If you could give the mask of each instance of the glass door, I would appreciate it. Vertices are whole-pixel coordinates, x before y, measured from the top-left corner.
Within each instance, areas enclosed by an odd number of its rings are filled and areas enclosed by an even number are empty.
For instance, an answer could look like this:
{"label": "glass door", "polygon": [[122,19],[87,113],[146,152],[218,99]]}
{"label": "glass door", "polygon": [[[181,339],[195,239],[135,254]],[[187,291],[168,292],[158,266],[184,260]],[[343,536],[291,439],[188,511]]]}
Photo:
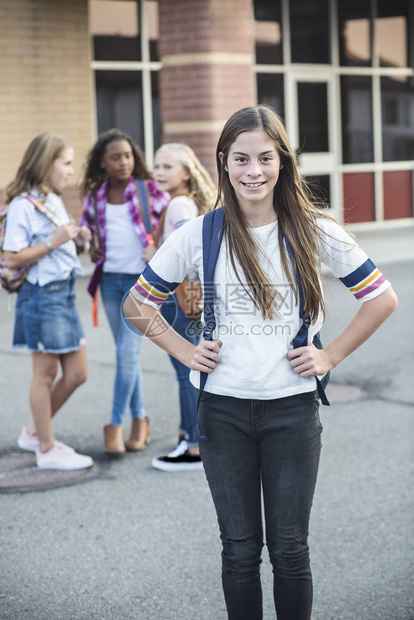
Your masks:
{"label": "glass door", "polygon": [[332,85],[332,76],[320,71],[315,71],[315,75],[309,75],[310,71],[301,71],[294,75],[289,75],[288,97],[286,113],[288,131],[299,158],[299,164],[301,173],[309,182],[316,197],[326,202],[336,210],[335,190],[333,192],[333,183],[335,163],[334,150],[334,139],[332,127],[333,92]]}

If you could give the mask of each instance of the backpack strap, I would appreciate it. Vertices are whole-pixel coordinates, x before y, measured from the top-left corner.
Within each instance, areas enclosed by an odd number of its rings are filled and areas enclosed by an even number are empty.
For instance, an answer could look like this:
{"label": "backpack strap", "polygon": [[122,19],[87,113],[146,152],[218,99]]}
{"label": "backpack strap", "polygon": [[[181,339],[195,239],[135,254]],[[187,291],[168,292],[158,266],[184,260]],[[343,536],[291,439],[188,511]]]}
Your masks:
{"label": "backpack strap", "polygon": [[95,191],[93,194],[93,206],[94,212],[95,226],[98,244],[97,247],[100,251],[102,247],[101,231],[100,230],[99,219],[98,206],[97,195]]}
{"label": "backpack strap", "polygon": [[57,227],[59,227],[61,223],[57,217],[46,205],[49,194],[49,191],[44,198],[42,202],[35,196],[29,192],[26,192],[20,195],[28,200],[34,205],[36,209],[46,217]]}
{"label": "backpack strap", "polygon": [[167,205],[162,212],[160,217],[159,220],[157,229],[155,234],[153,238],[153,240],[155,248],[158,248],[159,242],[163,232],[164,228],[165,219],[168,207],[168,205]]}
{"label": "backpack strap", "polygon": [[153,239],[153,231],[150,211],[147,191],[147,187],[144,180],[140,179],[136,179],[136,183],[139,199],[140,210],[142,219],[147,235],[150,246]]}
{"label": "backpack strap", "polygon": [[[214,311],[214,275],[223,234],[224,216],[224,210],[220,207],[204,214],[202,233],[203,263],[204,289],[203,287],[204,303],[204,322],[203,339],[211,341],[213,338],[213,333],[216,326],[216,321]],[[200,372],[200,384],[197,408],[207,380],[208,373]],[[204,434],[199,424],[200,435],[200,439],[207,440]]]}
{"label": "backpack strap", "polygon": [[[299,271],[296,263],[291,245],[284,231],[282,231],[285,244],[289,257],[295,269],[295,275],[297,284],[299,300],[299,316],[302,321],[302,324],[297,334],[293,339],[293,349],[308,345],[309,329],[311,323],[309,315],[305,315],[304,310],[303,290]],[[330,404],[325,392],[325,389],[329,381],[330,373],[329,370],[321,380],[316,376],[318,396],[323,404],[329,406]],[[319,332],[313,337],[313,343],[316,348],[321,349],[323,348],[319,333]]]}
{"label": "backpack strap", "polygon": [[204,340],[212,340],[214,330],[216,326],[216,322],[214,312],[214,276],[223,233],[224,217],[224,212],[222,208],[218,208],[205,214],[203,222],[202,240],[203,248],[204,299],[204,317],[205,325],[203,333]]}

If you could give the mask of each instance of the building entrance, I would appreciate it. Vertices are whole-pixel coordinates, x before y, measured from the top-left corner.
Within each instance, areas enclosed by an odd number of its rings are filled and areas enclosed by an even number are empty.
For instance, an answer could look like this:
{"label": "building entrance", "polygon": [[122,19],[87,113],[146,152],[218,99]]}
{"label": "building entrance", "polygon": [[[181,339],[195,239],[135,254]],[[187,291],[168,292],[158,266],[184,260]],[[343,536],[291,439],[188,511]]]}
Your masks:
{"label": "building entrance", "polygon": [[333,112],[335,104],[334,95],[334,82],[332,74],[324,71],[317,71],[315,75],[309,75],[309,68],[305,71],[295,71],[287,76],[288,87],[287,91],[286,120],[287,128],[298,154],[301,173],[309,183],[313,192],[318,199],[329,204],[333,215],[339,210],[334,174],[335,168],[335,149],[336,145],[334,135]]}

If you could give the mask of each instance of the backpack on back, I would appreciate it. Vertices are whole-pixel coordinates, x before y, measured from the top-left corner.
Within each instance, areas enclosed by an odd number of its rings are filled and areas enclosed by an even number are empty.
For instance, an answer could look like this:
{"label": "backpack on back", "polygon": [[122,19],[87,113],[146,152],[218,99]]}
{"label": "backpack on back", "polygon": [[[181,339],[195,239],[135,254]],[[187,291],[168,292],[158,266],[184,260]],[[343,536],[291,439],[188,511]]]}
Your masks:
{"label": "backpack on back", "polygon": [[3,245],[5,237],[8,205],[0,206],[0,284],[7,292],[11,293],[18,292],[26,278],[29,267],[23,267],[14,269],[7,267],[3,252]]}
{"label": "backpack on back", "polygon": [[[8,293],[14,293],[18,292],[26,279],[29,270],[31,265],[27,265],[19,268],[11,268],[7,267],[5,259],[3,255],[3,246],[6,230],[8,205],[0,207],[0,284]],[[46,216],[56,227],[59,226],[59,222],[54,214],[49,212],[45,209],[44,204],[47,200],[48,194],[46,196],[43,204],[34,196],[27,192],[20,195],[31,202],[39,212]]]}

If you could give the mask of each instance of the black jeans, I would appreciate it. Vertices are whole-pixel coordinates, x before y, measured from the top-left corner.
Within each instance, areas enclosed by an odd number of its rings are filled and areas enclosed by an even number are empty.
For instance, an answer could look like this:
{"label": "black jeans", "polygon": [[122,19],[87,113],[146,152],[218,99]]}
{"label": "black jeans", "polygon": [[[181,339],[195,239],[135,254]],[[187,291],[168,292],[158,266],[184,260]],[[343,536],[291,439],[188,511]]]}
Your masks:
{"label": "black jeans", "polygon": [[199,422],[208,440],[200,442],[200,449],[207,478],[217,513],[222,543],[222,579],[229,620],[262,620],[262,593],[260,577],[261,552],[263,545],[261,494],[263,489],[266,540],[274,576],[274,599],[278,620],[310,620],[312,603],[312,581],[307,540],[310,514],[317,474],[321,445],[321,425],[319,419],[319,404],[315,392],[267,401],[241,399],[204,393],[199,407]]}

